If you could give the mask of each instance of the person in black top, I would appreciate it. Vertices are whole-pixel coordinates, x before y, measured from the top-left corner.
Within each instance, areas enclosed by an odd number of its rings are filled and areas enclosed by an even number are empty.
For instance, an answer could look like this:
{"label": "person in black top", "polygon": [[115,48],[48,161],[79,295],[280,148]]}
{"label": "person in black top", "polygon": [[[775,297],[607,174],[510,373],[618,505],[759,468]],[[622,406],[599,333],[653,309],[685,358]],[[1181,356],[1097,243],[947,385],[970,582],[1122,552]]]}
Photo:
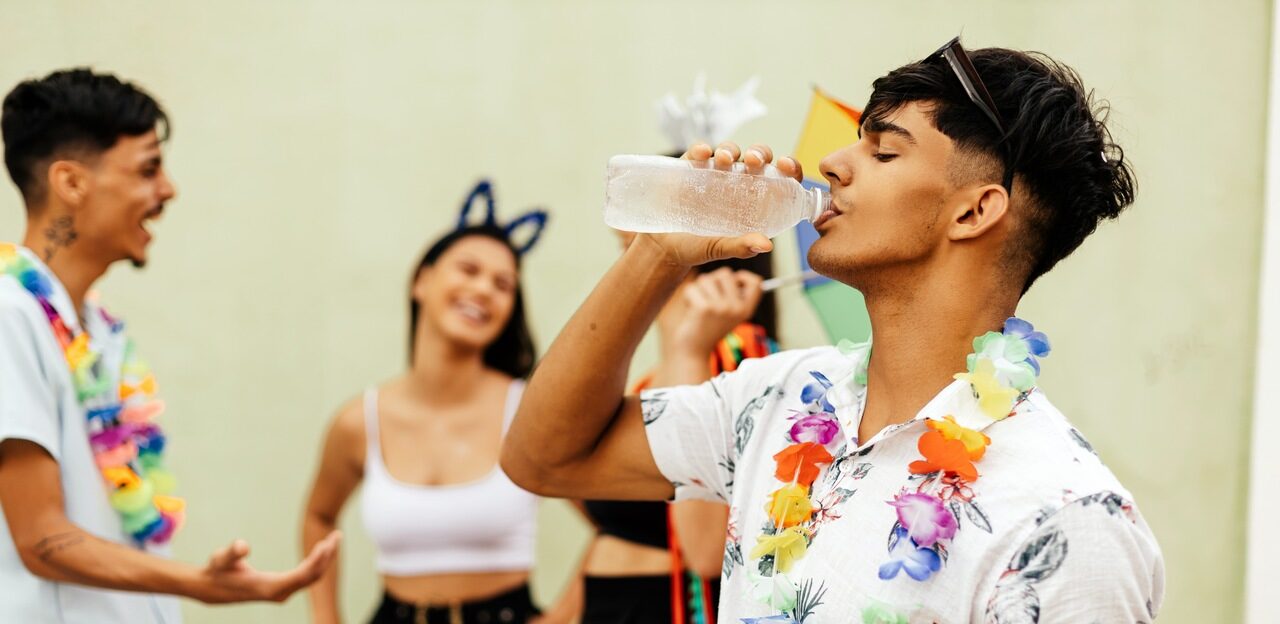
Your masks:
{"label": "person in black top", "polygon": [[[582,501],[581,508],[597,530],[584,563],[584,587],[583,624],[627,623],[644,624],[690,623],[713,624],[719,592],[719,580],[724,558],[728,507],[720,502],[686,501],[674,504],[650,501]],[[690,277],[663,310],[656,323],[660,340],[660,362],[633,389],[703,382],[722,371],[735,369],[740,360],[776,352],[777,316],[774,295],[760,292],[760,282],[774,275],[769,254],[749,259],[724,261],[707,265]],[[667,345],[692,341],[706,342],[708,358],[700,362],[672,362]],[[631,237],[624,234],[624,248]]]}

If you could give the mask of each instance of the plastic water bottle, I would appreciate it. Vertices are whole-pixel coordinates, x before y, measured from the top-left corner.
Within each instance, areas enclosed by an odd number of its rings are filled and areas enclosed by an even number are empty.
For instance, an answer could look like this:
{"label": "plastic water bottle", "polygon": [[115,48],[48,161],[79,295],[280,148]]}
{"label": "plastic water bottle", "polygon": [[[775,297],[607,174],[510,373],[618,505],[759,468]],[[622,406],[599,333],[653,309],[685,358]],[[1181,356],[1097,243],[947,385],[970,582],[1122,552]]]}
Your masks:
{"label": "plastic water bottle", "polygon": [[801,184],[768,165],[759,173],[747,173],[744,162],[735,163],[730,171],[714,169],[710,162],[698,163],[684,159],[647,155],[617,155],[608,161],[605,208],[605,222],[615,229],[644,233],[681,232],[705,236],[735,236],[757,232],[773,237],[804,220],[814,221],[824,212],[829,201],[829,195],[820,189],[805,189]]}

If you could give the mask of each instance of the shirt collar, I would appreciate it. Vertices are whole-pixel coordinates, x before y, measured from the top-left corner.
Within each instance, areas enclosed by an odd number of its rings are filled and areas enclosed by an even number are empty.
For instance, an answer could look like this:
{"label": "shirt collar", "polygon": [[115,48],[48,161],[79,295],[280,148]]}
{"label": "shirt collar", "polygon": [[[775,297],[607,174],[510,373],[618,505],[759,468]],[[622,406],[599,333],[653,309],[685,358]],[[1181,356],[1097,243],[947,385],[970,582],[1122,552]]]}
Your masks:
{"label": "shirt collar", "polygon": [[955,380],[946,387],[918,413],[916,420],[941,420],[950,415],[960,426],[980,432],[996,422],[980,409],[977,399],[969,382],[962,380]]}
{"label": "shirt collar", "polygon": [[[850,368],[832,387],[826,397],[833,407],[849,449],[858,447],[857,432],[865,405],[866,387],[866,369],[872,344],[868,341],[857,345],[843,344],[838,348],[849,361]],[[942,420],[947,416],[952,416],[959,425],[977,431],[982,431],[996,422],[981,410],[970,384],[962,380],[954,380],[935,395],[917,414],[914,418],[903,425],[922,420]]]}
{"label": "shirt collar", "polygon": [[857,432],[865,402],[866,380],[865,374],[867,361],[870,355],[871,343],[869,341],[855,345],[844,343],[837,347],[848,362],[848,370],[836,380],[826,394],[826,399],[832,406],[845,441],[850,449],[858,447]]}
{"label": "shirt collar", "polygon": [[[81,331],[80,316],[73,303],[64,285],[52,271],[34,251],[22,246],[17,246],[17,252],[30,261],[35,269],[48,279],[51,286],[51,290],[48,302],[60,316],[69,329],[73,332]],[[90,305],[86,303],[86,309]]]}

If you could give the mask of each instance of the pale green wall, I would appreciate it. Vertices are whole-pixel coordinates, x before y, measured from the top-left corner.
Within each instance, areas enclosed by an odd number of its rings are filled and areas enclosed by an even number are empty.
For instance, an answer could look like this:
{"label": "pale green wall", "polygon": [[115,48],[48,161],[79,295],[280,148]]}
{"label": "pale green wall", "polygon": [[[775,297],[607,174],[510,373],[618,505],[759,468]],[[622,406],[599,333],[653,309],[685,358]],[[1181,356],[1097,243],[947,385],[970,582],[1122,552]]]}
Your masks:
{"label": "pale green wall", "polygon": [[[1141,186],[1137,206],[1036,287],[1022,310],[1057,341],[1042,384],[1137,496],[1166,553],[1169,583],[1164,622],[1236,622],[1241,596],[1245,467],[1261,205],[1269,3],[1027,0],[996,2],[586,2],[37,2],[10,0],[0,10],[0,88],[65,65],[88,64],[138,80],[161,98],[175,120],[168,162],[182,193],[158,229],[153,266],[142,274],[120,267],[101,286],[157,366],[168,402],[173,458],[191,505],[189,526],[176,544],[179,558],[197,562],[233,536],[251,540],[256,565],[277,569],[295,561],[299,510],[327,417],[340,402],[402,367],[406,271],[425,243],[449,227],[461,198],[478,176],[493,175],[503,216],[536,203],[552,209],[553,223],[527,265],[526,284],[539,344],[546,346],[616,252],[599,216],[604,161],[611,153],[665,150],[653,121],[651,101],[669,90],[684,94],[701,69],[724,91],[757,73],[770,115],[745,127],[740,139],[793,146],[813,83],[860,104],[873,78],[963,32],[970,47],[997,45],[1044,50],[1069,63],[1114,104],[1113,129],[1137,165]],[[552,591],[585,537],[581,524],[558,505],[544,513],[540,595]],[[368,544],[352,513],[343,565],[348,614],[366,615],[375,591]],[[185,607],[191,623],[302,621],[305,610],[300,596],[284,606]],[[787,343],[803,347],[821,339],[793,290],[784,297]],[[0,194],[0,239],[18,238],[23,222],[16,192]]]}

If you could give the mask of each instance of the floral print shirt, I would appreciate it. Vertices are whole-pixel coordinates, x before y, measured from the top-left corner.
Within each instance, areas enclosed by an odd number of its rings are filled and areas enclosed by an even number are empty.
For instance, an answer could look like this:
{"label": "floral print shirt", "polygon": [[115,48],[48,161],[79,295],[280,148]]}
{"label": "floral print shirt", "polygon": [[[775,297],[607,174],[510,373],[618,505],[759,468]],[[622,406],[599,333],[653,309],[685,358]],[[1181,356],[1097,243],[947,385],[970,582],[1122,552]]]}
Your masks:
{"label": "floral print shirt", "polygon": [[[641,395],[644,424],[657,466],[676,488],[676,500],[695,498],[727,502],[732,507],[722,574],[720,622],[819,622],[912,623],[1151,622],[1163,598],[1164,572],[1161,550],[1130,496],[1084,438],[1037,388],[1025,394],[1009,417],[996,421],[984,415],[969,383],[957,380],[945,388],[911,421],[888,427],[866,442],[855,439],[865,397],[865,365],[870,345],[848,350],[826,347],[788,351],[743,363],[738,371],[721,375],[701,385],[649,390]],[[812,482],[813,513],[802,526],[806,539],[772,548],[773,555],[757,558],[757,541],[781,536],[766,509],[776,481],[774,456],[792,441],[788,433],[815,410],[832,410],[841,430],[829,445],[831,459]],[[985,434],[991,440],[977,468],[982,478],[967,482],[947,473],[913,474],[909,466],[921,457],[922,434],[945,420]],[[948,537],[927,550],[908,537],[899,515],[916,492],[930,494]],[[793,596],[781,610],[760,602],[768,578],[789,548],[802,550],[788,571]]]}

